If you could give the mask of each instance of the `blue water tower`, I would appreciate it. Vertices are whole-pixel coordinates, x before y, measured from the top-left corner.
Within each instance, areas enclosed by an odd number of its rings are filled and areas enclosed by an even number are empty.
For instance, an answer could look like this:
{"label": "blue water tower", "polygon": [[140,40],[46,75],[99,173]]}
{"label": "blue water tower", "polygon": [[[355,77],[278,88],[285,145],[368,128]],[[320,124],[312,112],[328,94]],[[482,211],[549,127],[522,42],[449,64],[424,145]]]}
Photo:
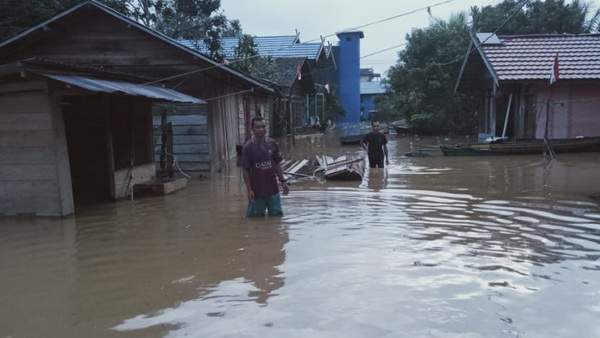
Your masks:
{"label": "blue water tower", "polygon": [[338,71],[338,86],[340,103],[346,111],[346,117],[338,117],[338,122],[345,123],[351,123],[360,122],[360,39],[364,38],[363,31],[344,31],[337,34],[339,40],[338,57],[337,61]]}

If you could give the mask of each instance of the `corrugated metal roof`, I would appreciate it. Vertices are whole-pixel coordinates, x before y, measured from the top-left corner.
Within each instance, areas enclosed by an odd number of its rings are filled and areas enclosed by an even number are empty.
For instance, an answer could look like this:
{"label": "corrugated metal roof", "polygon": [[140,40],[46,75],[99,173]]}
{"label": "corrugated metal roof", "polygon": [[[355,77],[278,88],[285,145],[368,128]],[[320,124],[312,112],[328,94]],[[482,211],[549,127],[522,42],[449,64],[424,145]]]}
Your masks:
{"label": "corrugated metal roof", "polygon": [[[298,37],[294,35],[288,36],[259,36],[253,37],[256,47],[257,52],[264,57],[272,56],[273,57],[306,57],[312,60],[317,59],[321,50],[324,48],[323,43],[298,43]],[[226,59],[230,59],[234,58],[235,48],[237,48],[239,39],[235,36],[221,39],[223,53]],[[203,41],[193,40],[188,40],[180,39],[179,43],[190,48],[195,49],[203,53],[208,54],[208,49],[206,45]]]}
{"label": "corrugated metal roof", "polygon": [[366,94],[366,95],[371,94],[371,95],[376,94],[382,94],[386,92],[386,89],[381,81],[363,81],[361,82],[360,83],[360,93],[361,95]]}
{"label": "corrugated metal roof", "polygon": [[[293,57],[289,58],[283,57],[285,58],[277,58],[274,60],[277,68],[277,72],[272,80],[280,86],[283,87],[289,87],[296,81],[297,73],[297,67],[299,63],[304,63],[305,57]],[[308,75],[309,74],[303,74],[303,78]]]}
{"label": "corrugated metal roof", "polygon": [[[510,36],[496,36],[500,43],[488,43],[491,39],[479,46],[500,81],[519,80],[549,80],[555,55],[559,53],[560,80],[583,79],[600,79],[600,34],[593,34],[571,35],[532,35]],[[485,35],[478,35],[479,40]]]}
{"label": "corrugated metal roof", "polygon": [[176,102],[197,103],[202,104],[207,102],[185,94],[169,89],[152,86],[148,85],[138,84],[121,81],[106,80],[75,75],[57,74],[51,74],[39,73],[39,74],[53,79],[58,81],[91,91],[112,93],[117,92],[135,96],[141,96],[156,99],[166,100]]}

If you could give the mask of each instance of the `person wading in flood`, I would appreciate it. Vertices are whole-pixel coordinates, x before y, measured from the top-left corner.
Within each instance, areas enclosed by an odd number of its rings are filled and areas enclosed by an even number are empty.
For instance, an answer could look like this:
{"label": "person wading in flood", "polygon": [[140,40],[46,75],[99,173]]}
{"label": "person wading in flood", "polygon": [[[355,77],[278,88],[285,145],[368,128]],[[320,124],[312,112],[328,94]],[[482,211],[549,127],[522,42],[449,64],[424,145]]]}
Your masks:
{"label": "person wading in flood", "polygon": [[252,124],[253,138],[246,142],[242,150],[242,159],[243,177],[248,193],[249,204],[247,208],[246,217],[260,217],[265,215],[265,210],[268,210],[268,215],[273,216],[283,215],[279,190],[276,178],[278,178],[282,186],[284,195],[288,194],[289,188],[284,178],[282,169],[280,164],[282,157],[279,151],[277,143],[272,139],[266,136],[267,131],[265,119],[261,117],[253,117]]}
{"label": "person wading in flood", "polygon": [[385,135],[380,132],[380,125],[378,121],[373,120],[371,123],[372,131],[365,135],[360,142],[360,146],[366,150],[368,154],[370,168],[377,168],[375,167],[384,168],[384,159],[385,161],[385,165],[389,165],[388,151],[387,146],[387,139]]}

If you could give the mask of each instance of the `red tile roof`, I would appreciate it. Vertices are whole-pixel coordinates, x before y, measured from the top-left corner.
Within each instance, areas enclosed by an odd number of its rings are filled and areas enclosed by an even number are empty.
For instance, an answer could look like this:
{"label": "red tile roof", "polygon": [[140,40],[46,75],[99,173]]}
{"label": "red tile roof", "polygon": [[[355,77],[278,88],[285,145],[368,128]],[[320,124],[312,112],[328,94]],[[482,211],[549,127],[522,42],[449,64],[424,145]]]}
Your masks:
{"label": "red tile roof", "polygon": [[559,53],[560,80],[582,79],[600,79],[600,34],[562,35],[527,35],[497,36],[497,41],[493,38],[485,40],[491,34],[479,33],[477,37],[482,44],[481,49],[496,75],[499,81],[530,80],[536,80],[549,79],[555,55]]}

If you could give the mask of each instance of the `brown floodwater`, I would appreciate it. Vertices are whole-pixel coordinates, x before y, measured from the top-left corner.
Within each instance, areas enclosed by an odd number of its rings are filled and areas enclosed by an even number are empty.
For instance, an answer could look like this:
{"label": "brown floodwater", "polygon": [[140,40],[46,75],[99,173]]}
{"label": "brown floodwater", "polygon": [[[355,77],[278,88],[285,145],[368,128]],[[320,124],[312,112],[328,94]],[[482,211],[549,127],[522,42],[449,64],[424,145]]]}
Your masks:
{"label": "brown floodwater", "polygon": [[[600,153],[560,154],[553,162],[541,155],[489,157],[444,157],[432,150],[427,157],[403,157],[411,148],[411,137],[389,135],[391,162],[389,168],[368,170],[363,181],[343,182],[308,180],[295,181],[288,196],[283,197],[284,217],[249,219],[243,217],[247,201],[237,162],[206,179],[192,178],[185,189],[169,196],[151,197],[77,208],[77,216],[65,218],[0,218],[0,338],[39,337],[600,337],[600,205]],[[312,158],[321,154],[335,156],[360,149],[356,146],[340,146],[335,137],[328,135],[280,142],[286,159]],[[422,140],[423,150],[439,141],[432,138]]]}

